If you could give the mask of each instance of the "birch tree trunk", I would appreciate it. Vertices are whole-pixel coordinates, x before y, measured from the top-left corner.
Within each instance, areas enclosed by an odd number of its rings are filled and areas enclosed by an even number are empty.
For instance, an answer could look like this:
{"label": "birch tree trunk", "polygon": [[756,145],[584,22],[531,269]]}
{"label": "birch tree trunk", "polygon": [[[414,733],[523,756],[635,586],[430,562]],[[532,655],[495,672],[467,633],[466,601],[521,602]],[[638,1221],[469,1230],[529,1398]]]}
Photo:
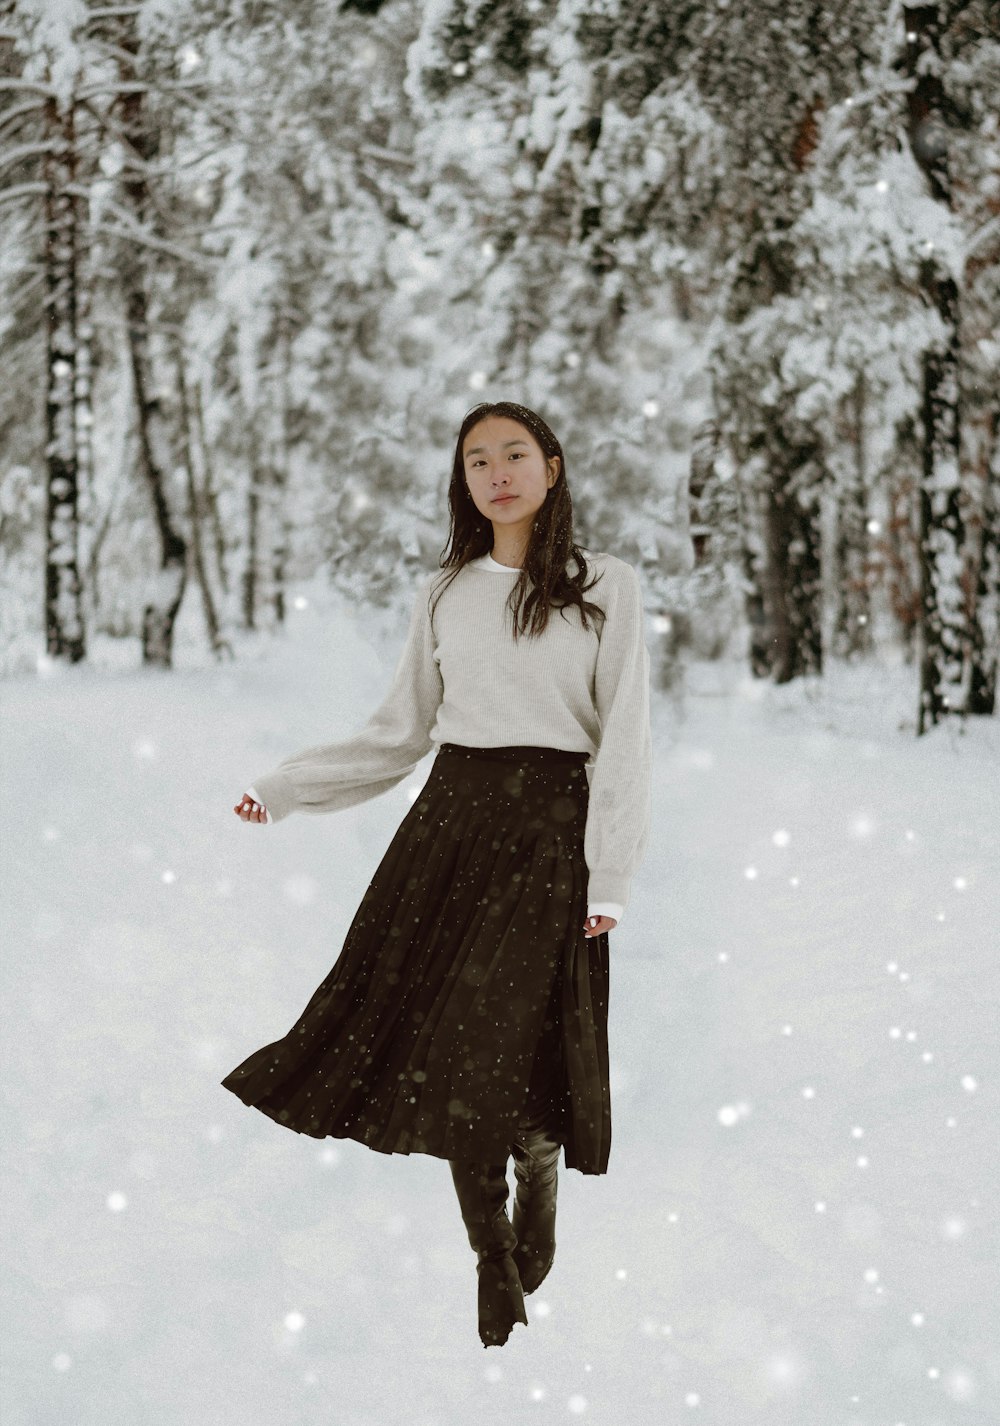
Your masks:
{"label": "birch tree trunk", "polygon": [[76,179],[76,148],[74,100],[62,106],[52,97],[44,104],[50,139],[44,157],[46,237],[47,335],[46,460],[47,471],[45,605],[46,648],[49,655],[76,663],[86,656],[86,644],[79,565],[79,475],[75,396],[78,354],[77,320],[79,232],[78,197],[71,191]]}

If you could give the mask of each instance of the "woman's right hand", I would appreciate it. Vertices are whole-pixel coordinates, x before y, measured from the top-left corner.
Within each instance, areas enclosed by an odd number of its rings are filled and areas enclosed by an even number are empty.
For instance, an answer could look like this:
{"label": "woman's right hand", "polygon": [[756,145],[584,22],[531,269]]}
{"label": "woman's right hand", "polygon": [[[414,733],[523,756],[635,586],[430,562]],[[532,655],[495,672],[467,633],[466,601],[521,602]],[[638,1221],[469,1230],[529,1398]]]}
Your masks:
{"label": "woman's right hand", "polygon": [[245,793],[240,803],[235,806],[233,810],[244,821],[267,823],[266,807]]}

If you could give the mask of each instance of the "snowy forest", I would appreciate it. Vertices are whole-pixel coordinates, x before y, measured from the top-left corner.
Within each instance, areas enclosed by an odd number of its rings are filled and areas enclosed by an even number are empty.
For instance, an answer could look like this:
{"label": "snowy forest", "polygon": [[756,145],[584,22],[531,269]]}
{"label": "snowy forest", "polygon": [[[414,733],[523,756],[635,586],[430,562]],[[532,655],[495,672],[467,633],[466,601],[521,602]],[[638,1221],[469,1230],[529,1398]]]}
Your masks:
{"label": "snowy forest", "polygon": [[755,677],[783,682],[893,650],[913,667],[913,728],[995,711],[1000,593],[1000,121],[1000,22],[990,0],[947,0],[925,5],[714,0],[682,7],[627,0],[378,0],[97,4],[76,0],[7,0],[0,11],[3,388],[0,392],[2,669],[85,660],[95,634],[134,641],[141,662],[170,667],[176,614],[188,587],[203,611],[204,645],[224,660],[235,632],[280,627],[290,584],[319,570],[361,604],[403,603],[417,573],[435,567],[445,540],[445,480],[457,424],[477,399],[516,399],[543,412],[564,444],[581,545],[617,551],[644,579],[658,686],[677,679],[687,658],[741,653]]}

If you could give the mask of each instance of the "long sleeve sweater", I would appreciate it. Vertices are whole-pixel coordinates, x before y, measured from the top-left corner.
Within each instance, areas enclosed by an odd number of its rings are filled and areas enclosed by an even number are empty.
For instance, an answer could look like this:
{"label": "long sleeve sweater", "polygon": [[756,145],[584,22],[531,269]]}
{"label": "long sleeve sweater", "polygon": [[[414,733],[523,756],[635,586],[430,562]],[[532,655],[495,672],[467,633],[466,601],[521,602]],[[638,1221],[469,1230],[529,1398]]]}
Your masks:
{"label": "long sleeve sweater", "polygon": [[649,656],[645,642],[641,587],[634,568],[614,555],[586,552],[589,569],[602,577],[584,597],[604,610],[607,617],[584,630],[577,609],[552,610],[542,636],[521,635],[515,644],[507,599],[520,570],[499,564],[489,554],[468,564],[446,588],[435,606],[433,630],[427,604],[446,572],[439,570],[421,580],[390,690],[360,733],[335,743],[312,746],[288,758],[253,782],[247,793],[266,808],[267,822],[277,822],[294,812],[325,813],[346,808],[386,792],[410,774],[431,749],[445,741],[475,747],[534,745],[586,752],[589,793],[584,849],[588,872],[588,916],[607,915],[620,922],[630,896],[631,880],[645,853],[651,822],[651,735],[649,709]]}

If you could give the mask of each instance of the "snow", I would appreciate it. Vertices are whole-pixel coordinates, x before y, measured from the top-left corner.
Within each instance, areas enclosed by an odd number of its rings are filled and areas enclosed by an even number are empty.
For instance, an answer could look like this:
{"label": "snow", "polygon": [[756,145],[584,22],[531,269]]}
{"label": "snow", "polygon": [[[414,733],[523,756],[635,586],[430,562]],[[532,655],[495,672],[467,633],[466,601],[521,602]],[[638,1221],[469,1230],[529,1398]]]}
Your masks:
{"label": "snow", "polygon": [[215,668],[203,654],[194,595],[185,596],[182,647],[174,673],[121,665],[122,644],[92,646],[93,663],[4,683],[3,878],[6,931],[3,1143],[6,1229],[4,1426],[112,1422],[454,1426],[565,1421],[651,1426],[690,1420],[710,1426],[940,1426],[1000,1420],[996,1247],[1000,722],[946,723],[915,739],[916,669],[833,665],[825,677],[772,688],[731,663],[693,664],[680,693],[654,695],[654,829],[621,932],[612,932],[611,1058],[614,1135],[608,1176],[560,1171],[557,1262],[505,1347],[484,1353],[475,1329],[476,1271],[444,1161],[377,1154],[352,1141],[302,1139],[242,1105],[218,1083],[249,1051],[284,1034],[338,954],[355,907],[432,759],[397,790],[338,816],[250,827],[231,812],[249,782],[291,750],[356,730],[387,687],[398,650],[398,617],[357,612],[312,584],[291,600],[286,639],[244,638],[235,664]]}

